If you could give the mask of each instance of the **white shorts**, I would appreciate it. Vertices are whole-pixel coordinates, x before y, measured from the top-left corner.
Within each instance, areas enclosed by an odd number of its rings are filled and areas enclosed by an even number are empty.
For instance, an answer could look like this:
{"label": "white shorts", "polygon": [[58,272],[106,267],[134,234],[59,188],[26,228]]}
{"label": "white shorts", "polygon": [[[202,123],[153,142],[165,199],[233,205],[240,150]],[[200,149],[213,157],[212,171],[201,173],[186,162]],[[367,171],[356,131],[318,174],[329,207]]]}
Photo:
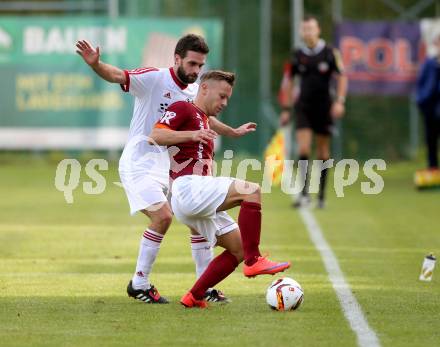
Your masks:
{"label": "white shorts", "polygon": [[151,208],[152,205],[168,201],[166,194],[168,193],[168,185],[164,184],[163,180],[157,179],[144,173],[136,173],[120,171],[120,178],[130,206],[130,212],[133,216],[138,211]]}
{"label": "white shorts", "polygon": [[172,183],[172,189],[171,206],[176,217],[179,221],[194,229],[214,246],[216,243],[216,237],[231,232],[239,227],[235,222],[225,211],[217,212],[217,208],[223,203],[227,195],[230,185],[233,183],[234,179],[227,177],[218,177],[206,176],[188,175],[179,177]]}

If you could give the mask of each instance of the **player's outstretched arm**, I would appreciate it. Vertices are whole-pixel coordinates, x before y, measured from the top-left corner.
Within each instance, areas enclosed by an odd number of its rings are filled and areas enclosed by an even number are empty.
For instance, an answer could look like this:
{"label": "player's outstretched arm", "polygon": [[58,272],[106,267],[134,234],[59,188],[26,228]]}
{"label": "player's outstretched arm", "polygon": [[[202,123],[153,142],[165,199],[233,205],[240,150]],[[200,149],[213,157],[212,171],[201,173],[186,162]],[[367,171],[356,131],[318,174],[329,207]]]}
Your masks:
{"label": "player's outstretched arm", "polygon": [[77,52],[83,59],[100,77],[109,82],[113,83],[126,84],[126,77],[123,70],[109,64],[104,63],[100,61],[100,52],[99,47],[94,48],[92,45],[85,40],[79,40],[76,44]]}
{"label": "player's outstretched arm", "polygon": [[246,123],[237,128],[233,128],[227,125],[220,121],[215,117],[209,117],[209,124],[211,128],[217,133],[221,135],[232,137],[239,137],[247,134],[256,130],[257,124],[252,122]]}
{"label": "player's outstretched arm", "polygon": [[195,131],[177,131],[166,128],[160,127],[155,127],[150,135],[150,143],[155,144],[162,146],[168,146],[186,142],[200,142],[205,144],[209,141],[214,140],[217,134],[213,130],[207,129],[203,129]]}

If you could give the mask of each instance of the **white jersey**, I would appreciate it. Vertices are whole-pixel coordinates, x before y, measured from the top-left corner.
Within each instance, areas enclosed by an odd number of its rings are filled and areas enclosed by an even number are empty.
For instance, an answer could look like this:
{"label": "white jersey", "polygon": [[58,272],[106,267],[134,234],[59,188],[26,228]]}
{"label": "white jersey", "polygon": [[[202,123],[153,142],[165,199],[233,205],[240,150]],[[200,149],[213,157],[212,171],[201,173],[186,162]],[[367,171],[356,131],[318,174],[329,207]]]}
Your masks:
{"label": "white jersey", "polygon": [[182,84],[176,77],[172,68],[141,68],[133,70],[124,70],[127,81],[126,85],[121,85],[121,88],[135,97],[133,116],[131,122],[127,141],[119,163],[119,172],[130,174],[137,176],[148,177],[164,185],[168,186],[169,176],[169,160],[168,153],[164,147],[159,147],[148,144],[147,139],[156,123],[161,117],[169,105],[177,101],[193,101],[198,90],[198,84],[194,83],[189,85]]}

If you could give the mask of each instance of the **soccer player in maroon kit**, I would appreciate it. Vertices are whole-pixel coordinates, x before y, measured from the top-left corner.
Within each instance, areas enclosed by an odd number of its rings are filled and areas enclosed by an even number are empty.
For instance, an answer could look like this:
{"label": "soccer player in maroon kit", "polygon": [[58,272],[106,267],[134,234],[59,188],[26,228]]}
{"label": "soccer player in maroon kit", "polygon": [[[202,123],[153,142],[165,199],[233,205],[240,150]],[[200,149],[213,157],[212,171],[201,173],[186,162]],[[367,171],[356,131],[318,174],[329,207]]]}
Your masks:
{"label": "soccer player in maroon kit", "polygon": [[[201,76],[201,84],[194,103],[179,101],[169,107],[150,135],[151,139],[159,145],[168,145],[171,158],[170,176],[173,181],[171,206],[177,219],[199,234],[201,239],[206,240],[211,244],[225,248],[224,252],[211,261],[208,267],[187,294],[182,297],[181,302],[185,307],[207,307],[207,303],[203,298],[205,291],[217,284],[233,272],[240,262],[244,259],[243,271],[245,276],[250,277],[265,274],[275,274],[290,267],[290,262],[273,262],[262,256],[259,251],[261,224],[261,192],[257,184],[228,177],[212,177],[213,142],[217,134],[209,128],[209,117],[216,117],[226,106],[231,95],[235,78],[234,74],[221,71],[210,71]],[[238,225],[225,211],[240,205]]]}

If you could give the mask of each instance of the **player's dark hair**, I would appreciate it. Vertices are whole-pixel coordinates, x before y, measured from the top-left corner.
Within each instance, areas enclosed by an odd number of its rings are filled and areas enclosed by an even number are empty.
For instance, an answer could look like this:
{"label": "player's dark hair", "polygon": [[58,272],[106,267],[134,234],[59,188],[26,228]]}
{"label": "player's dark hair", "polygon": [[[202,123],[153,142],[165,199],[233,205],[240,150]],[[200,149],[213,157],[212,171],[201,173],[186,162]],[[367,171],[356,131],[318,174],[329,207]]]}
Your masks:
{"label": "player's dark hair", "polygon": [[193,51],[204,54],[209,54],[209,48],[204,38],[198,35],[192,34],[188,34],[180,38],[175,48],[175,54],[177,54],[182,58],[186,57],[188,51]]}
{"label": "player's dark hair", "polygon": [[304,15],[303,20],[305,22],[309,21],[314,20],[319,24],[319,21],[317,17],[313,15],[309,14],[305,14],[307,15]]}
{"label": "player's dark hair", "polygon": [[234,87],[235,78],[235,74],[231,72],[229,72],[218,70],[210,70],[212,71],[208,71],[201,76],[201,81],[202,83],[208,80],[225,81],[232,87],[233,85]]}

